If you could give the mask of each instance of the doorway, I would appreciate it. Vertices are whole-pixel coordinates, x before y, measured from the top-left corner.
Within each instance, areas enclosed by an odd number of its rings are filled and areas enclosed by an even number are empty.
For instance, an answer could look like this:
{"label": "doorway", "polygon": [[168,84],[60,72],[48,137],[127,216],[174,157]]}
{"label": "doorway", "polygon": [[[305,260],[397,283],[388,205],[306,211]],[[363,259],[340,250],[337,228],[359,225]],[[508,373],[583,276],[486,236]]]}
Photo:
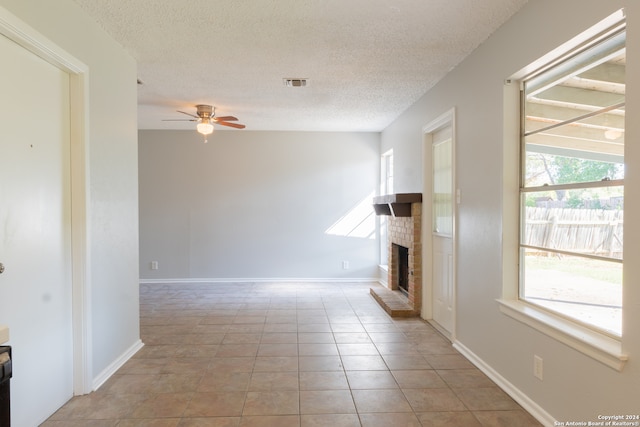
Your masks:
{"label": "doorway", "polygon": [[431,202],[430,212],[425,212],[423,228],[425,245],[430,250],[423,252],[427,258],[423,264],[429,266],[431,273],[427,273],[425,278],[428,282],[424,306],[431,308],[427,312],[429,321],[446,336],[453,340],[455,333],[455,226],[456,222],[455,165],[454,110],[451,110],[424,128],[424,183],[425,199]]}
{"label": "doorway", "polygon": [[[6,269],[0,280],[0,305],[3,321],[9,324],[15,366],[12,384],[12,417],[17,425],[32,425],[31,413],[43,410],[51,413],[72,397],[72,314],[70,202],[69,76],[3,36],[0,40],[0,54],[4,61],[1,87],[0,116],[4,119],[0,133],[0,222],[3,226],[0,241],[0,257]],[[38,126],[33,126],[34,106],[47,113],[38,115]]]}
{"label": "doorway", "polygon": [[3,123],[0,139],[2,154],[0,161],[0,261],[5,264],[5,271],[0,277],[0,323],[8,325],[15,360],[12,384],[12,417],[15,425],[37,425],[75,394],[83,394],[91,391],[88,265],[86,142],[87,92],[87,67],[3,8],[0,8],[0,54],[4,64],[0,80],[0,113]]}

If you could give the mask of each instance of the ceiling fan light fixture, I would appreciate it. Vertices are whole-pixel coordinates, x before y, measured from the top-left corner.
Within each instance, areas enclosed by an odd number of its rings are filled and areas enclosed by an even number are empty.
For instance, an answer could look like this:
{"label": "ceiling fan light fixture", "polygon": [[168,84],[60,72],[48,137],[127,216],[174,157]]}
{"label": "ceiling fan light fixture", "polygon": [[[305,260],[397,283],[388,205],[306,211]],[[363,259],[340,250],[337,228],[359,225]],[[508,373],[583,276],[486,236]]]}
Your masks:
{"label": "ceiling fan light fixture", "polygon": [[189,119],[164,119],[170,121],[184,121],[197,122],[196,127],[197,132],[201,134],[205,137],[205,142],[207,142],[207,136],[214,132],[214,123],[224,126],[240,129],[245,129],[245,124],[235,123],[238,119],[233,116],[225,116],[215,117],[215,106],[200,104],[196,105],[197,115],[188,112],[177,110],[180,113],[189,116]]}
{"label": "ceiling fan light fixture", "polygon": [[214,130],[214,126],[210,123],[208,121],[206,122],[202,122],[197,124],[197,131],[203,135],[208,135],[212,134]]}
{"label": "ceiling fan light fixture", "polygon": [[611,140],[612,141],[617,139],[621,137],[623,132],[619,129],[611,128],[609,129],[608,129],[604,132],[604,136],[607,140]]}

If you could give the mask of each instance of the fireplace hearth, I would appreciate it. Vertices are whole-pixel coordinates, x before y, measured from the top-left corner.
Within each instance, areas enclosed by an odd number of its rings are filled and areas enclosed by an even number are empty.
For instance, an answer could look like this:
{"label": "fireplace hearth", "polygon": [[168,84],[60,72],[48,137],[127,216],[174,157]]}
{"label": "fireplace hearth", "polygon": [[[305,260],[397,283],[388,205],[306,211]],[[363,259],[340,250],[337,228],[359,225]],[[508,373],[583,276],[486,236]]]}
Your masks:
{"label": "fireplace hearth", "polygon": [[[408,317],[419,315],[421,310],[422,294],[422,234],[422,197],[420,193],[402,193],[393,195],[381,196],[374,199],[374,207],[378,215],[388,215],[387,228],[389,258],[388,273],[388,290],[383,297],[383,292],[377,292],[372,288],[371,293],[387,312],[393,315]],[[389,305],[404,306],[402,310],[395,308],[390,310]]]}

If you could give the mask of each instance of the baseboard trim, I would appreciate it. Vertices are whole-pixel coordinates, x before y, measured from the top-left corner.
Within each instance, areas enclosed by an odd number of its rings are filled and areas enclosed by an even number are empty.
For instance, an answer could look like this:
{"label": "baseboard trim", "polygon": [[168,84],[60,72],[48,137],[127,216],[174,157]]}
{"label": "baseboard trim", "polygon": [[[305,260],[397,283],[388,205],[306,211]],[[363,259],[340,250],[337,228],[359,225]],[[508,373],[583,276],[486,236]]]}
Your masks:
{"label": "baseboard trim", "polygon": [[546,426],[550,426],[557,425],[555,419],[547,412],[528,396],[501,375],[469,349],[457,340],[452,346],[456,349],[495,383],[521,406],[542,424]]}
{"label": "baseboard trim", "polygon": [[119,369],[134,355],[145,345],[140,339],[136,342],[119,357],[100,373],[93,381],[92,386],[92,390],[96,391]]}
{"label": "baseboard trim", "polygon": [[452,334],[434,320],[432,319],[425,319],[427,323],[428,323],[438,331],[442,336],[448,340],[453,343],[454,341],[452,337]]}
{"label": "baseboard trim", "polygon": [[379,282],[378,277],[371,277],[367,278],[180,278],[158,279],[139,279],[140,284],[175,284],[216,283],[304,283],[366,283]]}

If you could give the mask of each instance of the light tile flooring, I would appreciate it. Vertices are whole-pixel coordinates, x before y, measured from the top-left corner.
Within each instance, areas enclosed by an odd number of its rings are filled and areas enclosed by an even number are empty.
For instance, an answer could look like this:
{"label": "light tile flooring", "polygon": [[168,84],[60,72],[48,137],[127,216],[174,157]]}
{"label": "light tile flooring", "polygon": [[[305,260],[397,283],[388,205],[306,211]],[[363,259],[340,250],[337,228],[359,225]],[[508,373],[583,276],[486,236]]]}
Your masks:
{"label": "light tile flooring", "polygon": [[225,284],[141,284],[141,336],[145,346],[97,391],[88,395],[75,397],[42,425],[46,427],[317,427],[537,426],[541,425],[463,357],[430,325],[419,319],[391,319],[369,295],[369,288],[377,284],[347,283],[337,284],[283,283],[229,283]]}

